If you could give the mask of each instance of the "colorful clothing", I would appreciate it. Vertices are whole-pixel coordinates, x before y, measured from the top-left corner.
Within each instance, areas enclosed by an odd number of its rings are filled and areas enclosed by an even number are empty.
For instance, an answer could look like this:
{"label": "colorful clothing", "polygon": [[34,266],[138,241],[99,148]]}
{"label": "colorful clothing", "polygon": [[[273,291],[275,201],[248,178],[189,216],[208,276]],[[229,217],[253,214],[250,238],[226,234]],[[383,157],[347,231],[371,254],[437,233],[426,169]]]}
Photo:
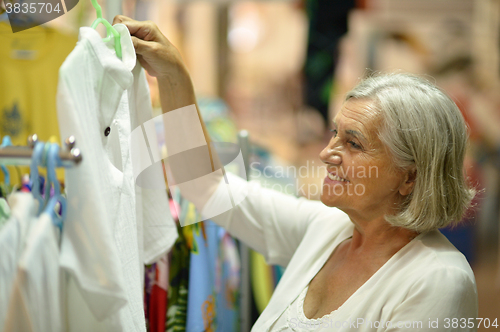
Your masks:
{"label": "colorful clothing", "polygon": [[146,319],[148,331],[155,332],[164,332],[165,330],[167,309],[167,295],[169,279],[168,268],[168,255],[164,255],[160,260],[153,264],[146,270],[146,275],[150,277],[147,278],[146,287],[147,290],[145,298],[147,305]]}
{"label": "colorful clothing", "polygon": [[217,270],[216,291],[217,295],[216,299],[217,325],[216,332],[235,331],[239,331],[239,313],[241,266],[238,249],[235,239],[229,235],[227,231],[221,227],[210,221],[210,225],[217,228],[219,243],[219,258],[217,266]]}
{"label": "colorful clothing", "polygon": [[167,319],[167,325],[165,331],[170,332],[182,332],[186,331],[186,325],[187,307],[189,280],[190,254],[184,230],[179,224],[177,224],[179,236],[176,241],[171,252],[170,257],[169,283],[168,296]]}

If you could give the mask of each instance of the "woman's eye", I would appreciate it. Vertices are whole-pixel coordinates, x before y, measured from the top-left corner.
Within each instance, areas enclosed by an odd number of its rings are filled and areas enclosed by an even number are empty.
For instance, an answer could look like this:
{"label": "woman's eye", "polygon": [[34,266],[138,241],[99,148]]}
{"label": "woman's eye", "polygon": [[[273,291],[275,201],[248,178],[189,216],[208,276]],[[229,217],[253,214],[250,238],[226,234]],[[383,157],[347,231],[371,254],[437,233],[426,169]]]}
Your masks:
{"label": "woman's eye", "polygon": [[353,147],[357,149],[360,149],[361,147],[361,146],[357,144],[353,141],[349,141],[349,142],[352,146]]}
{"label": "woman's eye", "polygon": [[334,137],[338,136],[337,135],[337,130],[335,129],[330,129],[330,130],[333,134]]}

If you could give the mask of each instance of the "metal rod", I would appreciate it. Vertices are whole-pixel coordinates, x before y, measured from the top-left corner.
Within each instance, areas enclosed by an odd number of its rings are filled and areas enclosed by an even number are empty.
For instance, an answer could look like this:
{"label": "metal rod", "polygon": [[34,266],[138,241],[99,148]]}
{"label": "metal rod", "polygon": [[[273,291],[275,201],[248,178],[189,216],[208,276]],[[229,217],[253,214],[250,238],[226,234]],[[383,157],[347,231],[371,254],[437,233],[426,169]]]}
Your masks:
{"label": "metal rod", "polygon": [[[253,323],[251,320],[252,292],[251,287],[250,268],[250,249],[247,245],[240,241],[239,244],[241,263],[241,269],[240,302],[240,332],[249,332]],[[245,165],[245,169],[240,171],[240,176],[248,180],[249,172],[249,166],[250,150],[249,135],[246,130],[241,130],[238,134],[238,143],[240,147]]]}
{"label": "metal rod", "polygon": [[[31,160],[33,149],[29,147],[25,146],[7,146],[9,147],[0,148],[0,164],[7,165],[11,165],[28,166],[31,164]],[[62,167],[66,168],[70,168],[79,164],[82,160],[82,156],[80,151],[78,148],[74,148],[69,151],[60,151],[59,156],[62,162]]]}

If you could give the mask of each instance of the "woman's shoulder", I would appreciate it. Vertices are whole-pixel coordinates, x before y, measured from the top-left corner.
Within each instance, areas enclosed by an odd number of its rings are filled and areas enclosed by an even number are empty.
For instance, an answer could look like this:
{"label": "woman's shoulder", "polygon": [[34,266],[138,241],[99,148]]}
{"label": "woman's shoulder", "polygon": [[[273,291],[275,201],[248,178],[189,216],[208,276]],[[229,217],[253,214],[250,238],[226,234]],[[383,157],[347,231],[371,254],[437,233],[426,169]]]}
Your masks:
{"label": "woman's shoulder", "polygon": [[463,319],[474,319],[477,315],[478,302],[476,282],[471,267],[463,255],[438,231],[433,231],[419,235],[396,255],[400,254],[391,267],[390,273],[386,273],[386,300],[396,305],[388,313],[387,320],[394,322],[416,320],[424,321],[431,320],[439,320],[440,324],[445,323],[446,319],[450,320],[454,318]]}
{"label": "woman's shoulder", "polygon": [[472,270],[464,255],[453,246],[443,234],[436,230],[420,234],[411,242],[397,253],[393,258],[384,275],[388,290],[392,295],[398,297],[401,304],[413,309],[417,307],[424,311],[429,309],[427,316],[438,314],[430,309],[435,307],[440,312],[446,312],[445,308],[459,308],[462,317],[472,317],[477,310],[477,288],[475,278]]}
{"label": "woman's shoulder", "polygon": [[445,274],[449,276],[453,275],[456,278],[467,278],[475,284],[474,274],[469,263],[463,254],[439,231],[435,230],[421,234],[410,243],[410,247],[405,256],[411,260],[415,269],[421,272],[417,273],[432,279],[436,282],[439,274]]}

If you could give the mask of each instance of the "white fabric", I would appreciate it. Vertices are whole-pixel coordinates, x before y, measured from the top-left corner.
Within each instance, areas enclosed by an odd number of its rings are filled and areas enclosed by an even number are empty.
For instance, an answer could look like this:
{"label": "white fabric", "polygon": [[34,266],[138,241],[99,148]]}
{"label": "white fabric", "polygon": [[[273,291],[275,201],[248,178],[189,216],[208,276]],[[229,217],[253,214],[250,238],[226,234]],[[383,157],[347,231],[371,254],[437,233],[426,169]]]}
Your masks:
{"label": "white fabric", "polygon": [[8,199],[11,209],[11,217],[0,231],[0,331],[4,331],[4,325],[9,303],[10,296],[17,271],[17,264],[22,254],[29,230],[35,218],[37,204],[30,193],[14,193]]}
{"label": "white fabric", "polygon": [[26,240],[26,247],[18,263],[18,267],[7,314],[5,326],[5,331],[48,332],[57,332],[64,331],[64,324],[62,300],[63,296],[59,263],[58,230],[54,225],[51,218],[48,214],[42,213],[39,219],[35,221]]}
{"label": "white fabric", "polygon": [[10,208],[6,200],[2,197],[1,199],[0,197],[0,230],[1,230],[4,224],[9,220],[10,216]]}
{"label": "white fabric", "polygon": [[[297,198],[263,188],[256,183],[249,183],[228,173],[231,190],[248,192],[247,198],[231,210],[212,219],[256,251],[263,254],[269,264],[275,264],[287,267],[268,305],[252,328],[252,332],[275,331],[388,331],[429,330],[429,321],[439,320],[439,331],[452,331],[451,319],[476,318],[478,309],[476,284],[473,273],[464,256],[438,231],[420,234],[392,257],[331,316],[332,323],[323,325],[321,329],[315,327],[303,329],[287,324],[288,317],[285,311],[319,271],[338,244],[352,236],[353,226],[348,216],[338,209],[327,207],[320,202]],[[398,322],[422,322],[422,328],[398,328]],[[389,321],[393,323],[392,328],[374,327]],[[215,194],[205,205],[217,204],[218,199]],[[364,324],[351,325],[359,319],[364,319]],[[445,328],[446,319],[450,319],[449,328]],[[475,327],[461,330],[476,331]],[[293,311],[289,318],[296,318]],[[280,321],[274,324],[281,315]]]}
{"label": "white fabric", "polygon": [[[71,331],[145,331],[145,322],[143,308],[143,262],[149,263],[170,249],[177,237],[176,227],[170,214],[166,192],[138,188],[134,183],[130,145],[131,131],[152,117],[152,112],[149,92],[144,72],[138,63],[128,30],[123,24],[114,25],[121,37],[122,61],[115,56],[112,40],[106,45],[98,33],[90,28],[81,28],[77,46],[65,61],[60,70],[58,92],[58,118],[62,138],[75,135],[77,147],[82,151],[83,161],[77,168],[66,170],[66,182],[68,202],[68,214],[64,227],[61,251],[61,265],[71,273],[68,289],[68,313]],[[163,182],[161,169],[157,168],[157,178]],[[109,126],[110,130],[108,137],[104,133]]]}
{"label": "white fabric", "polygon": [[306,329],[311,330],[320,330],[322,322],[326,323],[325,326],[332,317],[331,317],[336,312],[334,312],[319,319],[309,319],[304,315],[303,305],[308,288],[307,285],[297,298],[288,306],[286,310],[278,319],[272,326],[272,331],[280,332],[283,331],[289,331]]}

